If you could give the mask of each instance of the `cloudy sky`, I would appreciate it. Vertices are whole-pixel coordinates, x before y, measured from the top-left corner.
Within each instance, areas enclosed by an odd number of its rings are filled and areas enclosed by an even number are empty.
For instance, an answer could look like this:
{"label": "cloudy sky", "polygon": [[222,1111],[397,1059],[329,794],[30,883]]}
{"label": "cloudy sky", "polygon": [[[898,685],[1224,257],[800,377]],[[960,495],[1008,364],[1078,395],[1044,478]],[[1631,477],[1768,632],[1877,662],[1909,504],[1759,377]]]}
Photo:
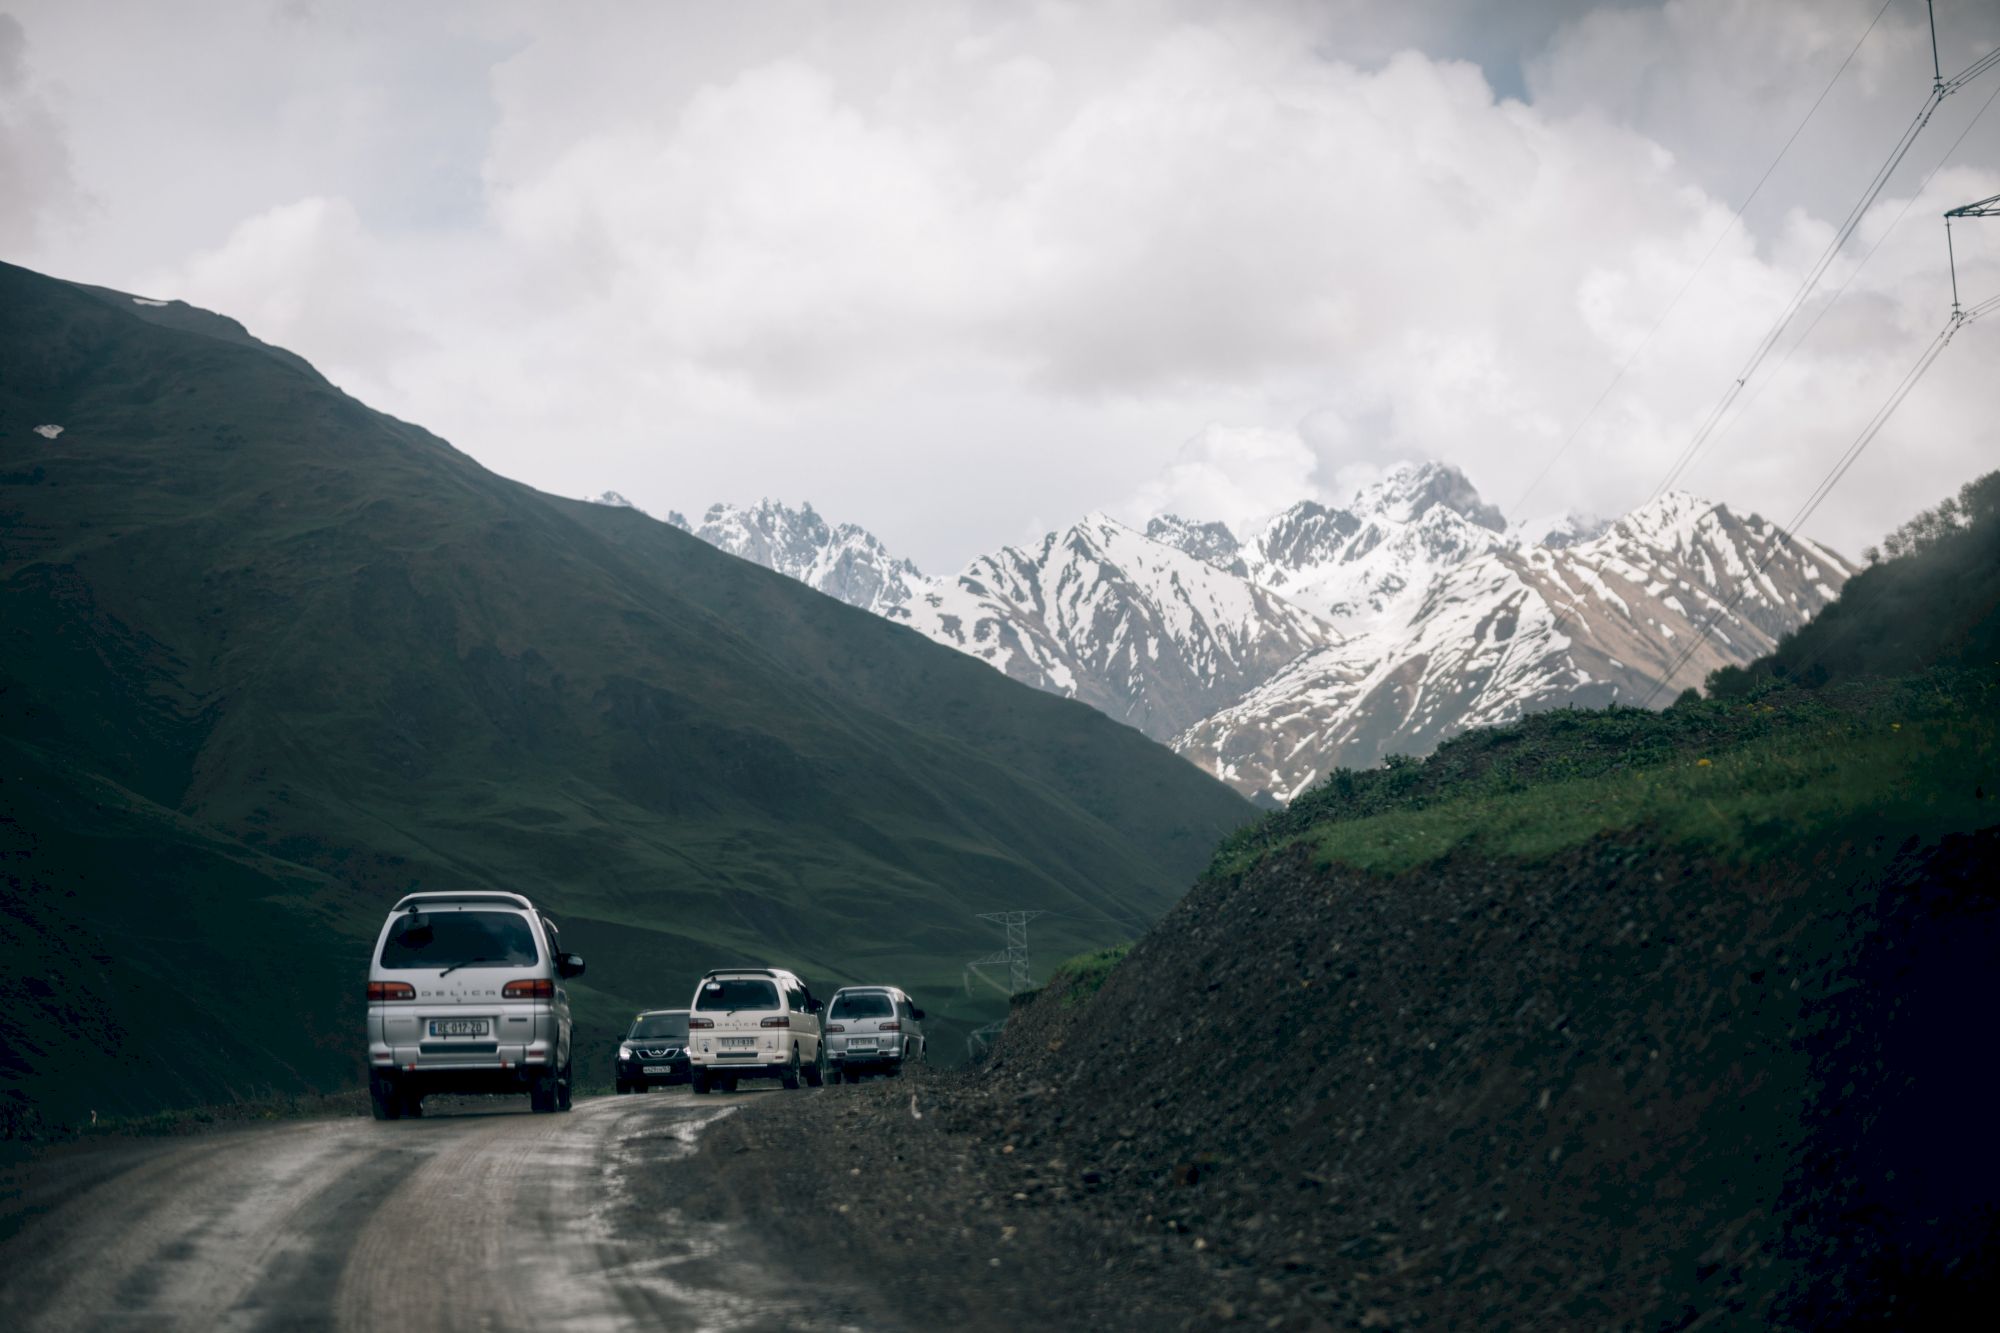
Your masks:
{"label": "cloudy sky", "polygon": [[[618,489],[655,513],[774,495],[864,524],[933,573],[1099,508],[1133,519],[1164,509],[1243,524],[1301,497],[1336,498],[1401,457],[1452,461],[1511,516],[1571,508],[1613,514],[1646,500],[1797,288],[1931,90],[1931,50],[1921,0],[1894,0],[1749,208],[1735,213],[1882,6],[1880,0],[1670,0],[1669,4],[1423,0],[605,4],[0,1],[0,257],[54,274],[217,308],[306,357],[364,401],[430,427],[495,470],[563,495]],[[1856,434],[1950,312],[1941,213],[2000,187],[2000,70],[1946,99],[1826,279],[1843,293],[1793,353],[1787,340],[1740,397],[1748,408],[1687,474],[1689,489],[1784,520]],[[1967,327],[1807,530],[1851,552],[2000,458],[2000,319]],[[1937,0],[1946,76],[2000,45],[2000,5]],[[2000,293],[2000,219],[1957,229],[1961,284],[1969,299]]]}

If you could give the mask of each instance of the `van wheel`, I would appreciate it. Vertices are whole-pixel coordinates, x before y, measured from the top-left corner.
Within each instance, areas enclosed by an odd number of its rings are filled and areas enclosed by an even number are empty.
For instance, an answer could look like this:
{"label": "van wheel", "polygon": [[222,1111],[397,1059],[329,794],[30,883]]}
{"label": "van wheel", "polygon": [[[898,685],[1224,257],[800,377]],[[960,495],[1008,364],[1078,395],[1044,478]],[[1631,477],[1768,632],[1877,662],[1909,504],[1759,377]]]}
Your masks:
{"label": "van wheel", "polygon": [[530,1089],[531,1110],[536,1113],[554,1113],[557,1108],[557,1078],[552,1074],[538,1076],[531,1082]]}
{"label": "van wheel", "polygon": [[704,1071],[697,1070],[690,1075],[690,1086],[693,1093],[699,1095],[706,1095],[710,1090],[710,1082],[709,1075]]}
{"label": "van wheel", "polygon": [[423,1114],[423,1093],[412,1090],[403,1093],[401,1097],[401,1114],[403,1118],[420,1118]]}
{"label": "van wheel", "polygon": [[400,1119],[403,1113],[403,1099],[388,1080],[376,1077],[370,1079],[370,1099],[374,1120],[383,1121]]}
{"label": "van wheel", "polygon": [[734,1073],[721,1076],[720,1085],[722,1091],[733,1093],[737,1090],[737,1077]]}
{"label": "van wheel", "polygon": [[798,1049],[795,1045],[792,1050],[789,1063],[780,1074],[781,1086],[788,1090],[797,1090],[801,1084],[801,1068]]}
{"label": "van wheel", "polygon": [[814,1062],[803,1069],[804,1078],[808,1086],[817,1088],[823,1086],[826,1080],[826,1072],[825,1049],[822,1045]]}
{"label": "van wheel", "polygon": [[573,1108],[573,1065],[566,1064],[559,1077],[557,1088],[557,1111],[568,1112]]}

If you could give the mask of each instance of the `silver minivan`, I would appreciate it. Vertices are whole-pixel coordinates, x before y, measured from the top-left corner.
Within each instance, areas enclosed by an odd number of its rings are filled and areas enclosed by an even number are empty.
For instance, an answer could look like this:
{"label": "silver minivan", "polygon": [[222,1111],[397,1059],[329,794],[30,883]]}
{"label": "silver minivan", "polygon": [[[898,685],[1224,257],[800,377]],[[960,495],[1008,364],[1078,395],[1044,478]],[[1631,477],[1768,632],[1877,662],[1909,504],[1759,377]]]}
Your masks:
{"label": "silver minivan", "polygon": [[692,1091],[702,1095],[714,1088],[734,1091],[740,1079],[777,1078],[785,1088],[797,1088],[801,1082],[817,1087],[824,1082],[824,1064],[819,1017],[822,1007],[799,977],[788,971],[769,967],[710,970],[702,979],[690,1004],[687,1050]]}
{"label": "silver minivan", "polygon": [[534,1112],[567,1111],[571,1106],[572,1026],[566,981],[585,972],[582,958],[562,951],[556,925],[526,897],[503,891],[411,893],[396,904],[382,927],[371,960],[366,994],[371,1099],[377,1120],[421,1115],[422,1098],[431,1093],[529,1093]]}
{"label": "silver minivan", "polygon": [[905,992],[893,986],[862,986],[842,988],[834,994],[826,1013],[825,1029],[830,1073],[835,1081],[858,1082],[865,1073],[899,1074],[906,1066],[925,1061],[924,1013]]}

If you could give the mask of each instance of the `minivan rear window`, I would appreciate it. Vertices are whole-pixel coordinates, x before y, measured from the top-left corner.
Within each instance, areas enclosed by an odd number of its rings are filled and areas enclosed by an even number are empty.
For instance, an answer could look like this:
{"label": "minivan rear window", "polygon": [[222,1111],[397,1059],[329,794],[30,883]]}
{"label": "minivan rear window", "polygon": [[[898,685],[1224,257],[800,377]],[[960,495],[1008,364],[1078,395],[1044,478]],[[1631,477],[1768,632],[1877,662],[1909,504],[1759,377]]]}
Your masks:
{"label": "minivan rear window", "polygon": [[421,924],[413,926],[408,916],[391,929],[384,943],[380,964],[385,969],[440,969],[462,966],[516,967],[534,965],[538,960],[537,944],[526,917],[515,911],[451,911],[413,914]]}
{"label": "minivan rear window", "polygon": [[774,1010],[780,1008],[776,986],[772,981],[758,978],[722,978],[705,981],[701,988],[695,1007],[700,1010]]}
{"label": "minivan rear window", "polygon": [[666,1038],[685,1039],[688,1034],[687,1017],[683,1015],[651,1015],[638,1017],[628,1035],[631,1038],[655,1039]]}
{"label": "minivan rear window", "polygon": [[876,992],[844,993],[836,997],[830,1012],[830,1017],[835,1019],[884,1018],[892,1016],[894,1011],[890,997],[886,993]]}

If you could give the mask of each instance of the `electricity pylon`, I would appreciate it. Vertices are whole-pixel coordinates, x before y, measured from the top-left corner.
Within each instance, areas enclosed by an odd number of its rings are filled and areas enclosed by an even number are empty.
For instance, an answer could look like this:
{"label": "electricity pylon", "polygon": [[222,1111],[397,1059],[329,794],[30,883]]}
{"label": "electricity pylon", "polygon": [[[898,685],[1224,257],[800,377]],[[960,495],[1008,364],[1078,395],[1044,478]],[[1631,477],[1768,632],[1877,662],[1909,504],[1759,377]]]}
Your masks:
{"label": "electricity pylon", "polygon": [[[1045,913],[1036,909],[977,914],[980,918],[1002,926],[1006,930],[1007,948],[969,962],[964,968],[964,985],[968,995],[973,993],[974,976],[1011,998],[1030,987],[1030,974],[1026,927],[1030,921]],[[1006,1024],[1004,1018],[980,1028],[967,1036],[968,1055],[975,1060],[984,1055]],[[1002,966],[1006,968],[1006,982],[1004,986],[986,969]]]}

